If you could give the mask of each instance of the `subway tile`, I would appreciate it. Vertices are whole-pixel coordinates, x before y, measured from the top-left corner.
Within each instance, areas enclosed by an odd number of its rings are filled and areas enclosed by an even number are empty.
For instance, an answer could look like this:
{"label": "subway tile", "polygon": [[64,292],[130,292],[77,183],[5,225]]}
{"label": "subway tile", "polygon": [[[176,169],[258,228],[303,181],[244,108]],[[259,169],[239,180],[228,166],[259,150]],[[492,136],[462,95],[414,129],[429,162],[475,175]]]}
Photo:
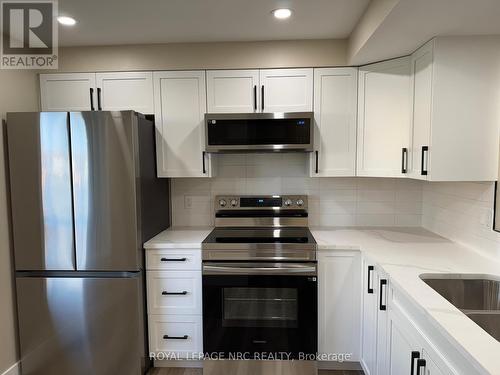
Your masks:
{"label": "subway tile", "polygon": [[348,215],[352,215],[356,213],[356,202],[340,201],[327,201],[321,200],[319,209],[321,214],[326,215],[339,214]]}
{"label": "subway tile", "polygon": [[390,202],[395,200],[395,190],[358,190],[357,197],[358,201],[386,202]]}

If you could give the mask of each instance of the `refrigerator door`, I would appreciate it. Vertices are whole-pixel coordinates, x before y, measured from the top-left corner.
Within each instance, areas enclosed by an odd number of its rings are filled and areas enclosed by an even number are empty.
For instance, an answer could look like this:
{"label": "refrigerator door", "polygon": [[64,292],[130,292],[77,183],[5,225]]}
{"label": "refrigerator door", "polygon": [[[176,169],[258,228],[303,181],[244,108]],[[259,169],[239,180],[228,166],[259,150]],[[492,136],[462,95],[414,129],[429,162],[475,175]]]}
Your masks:
{"label": "refrigerator door", "polygon": [[44,113],[8,113],[7,118],[7,131],[14,248],[16,270],[75,270],[71,181],[68,117],[67,112],[46,112]]}
{"label": "refrigerator door", "polygon": [[141,269],[140,245],[138,241],[138,231],[136,205],[136,159],[137,145],[136,134],[137,118],[131,110],[121,112],[70,112],[71,150],[75,220],[76,262],[78,270],[129,271]]}
{"label": "refrigerator door", "polygon": [[140,315],[140,297],[141,273],[135,273],[137,277],[119,278],[41,277],[16,277],[22,374],[27,375],[49,375],[60,374],[83,375],[138,375],[142,373],[146,354],[144,348],[143,320]]}

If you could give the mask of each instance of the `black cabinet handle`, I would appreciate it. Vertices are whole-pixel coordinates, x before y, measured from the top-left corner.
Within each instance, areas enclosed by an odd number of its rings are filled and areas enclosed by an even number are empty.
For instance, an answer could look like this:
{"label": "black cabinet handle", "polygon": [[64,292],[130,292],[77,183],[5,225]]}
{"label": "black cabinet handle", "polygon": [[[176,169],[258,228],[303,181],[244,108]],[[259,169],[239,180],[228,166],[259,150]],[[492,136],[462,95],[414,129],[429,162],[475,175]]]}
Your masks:
{"label": "black cabinet handle", "polygon": [[254,109],[256,112],[257,108],[257,87],[255,84],[253,89],[254,97]]}
{"label": "black cabinet handle", "polygon": [[262,85],[261,88],[261,104],[262,112],[264,112],[264,102],[265,104],[264,97],[264,85]]}
{"label": "black cabinet handle", "polygon": [[417,374],[415,375],[424,375],[426,374],[421,374],[420,369],[423,368],[425,369],[426,365],[426,360],[424,359],[418,359],[417,362]]}
{"label": "black cabinet handle", "polygon": [[373,288],[370,287],[371,283],[371,277],[372,273],[374,270],[374,266],[368,266],[367,286],[367,290],[368,294],[373,294],[374,292]]}
{"label": "black cabinet handle", "polygon": [[101,88],[97,88],[97,96],[98,106],[98,110],[100,111],[102,110],[101,101]]}
{"label": "black cabinet handle", "polygon": [[183,262],[187,260],[187,258],[164,258],[164,257],[160,259],[162,263],[163,262]]}
{"label": "black cabinet handle", "polygon": [[406,148],[402,148],[402,161],[401,172],[402,174],[406,174],[407,173],[408,161],[408,149]]}
{"label": "black cabinet handle", "polygon": [[90,100],[91,110],[93,111],[95,110],[94,105],[94,100],[93,96],[94,90],[93,88],[90,88]]}
{"label": "black cabinet handle", "polygon": [[164,291],[163,290],[162,295],[166,296],[167,295],[187,295],[188,293],[187,291],[177,292],[170,292]]}
{"label": "black cabinet handle", "polygon": [[319,172],[319,151],[316,150],[315,153],[315,173],[318,174]]}
{"label": "black cabinet handle", "polygon": [[206,170],[205,157],[206,153],[204,150],[202,153],[202,170],[203,174],[206,174]]}
{"label": "black cabinet handle", "polygon": [[428,174],[427,165],[424,170],[424,164],[428,159],[428,155],[429,147],[427,146],[422,146],[421,153],[421,175],[426,175]]}
{"label": "black cabinet handle", "polygon": [[186,340],[190,337],[188,335],[180,336],[174,336],[164,335],[163,338],[165,340],[173,339],[174,340]]}
{"label": "black cabinet handle", "polygon": [[384,286],[388,285],[387,284],[387,280],[385,279],[381,279],[380,282],[380,300],[379,306],[380,310],[384,311],[387,310],[387,306],[384,304],[383,303],[383,292]]}
{"label": "black cabinet handle", "polygon": [[419,359],[420,357],[420,352],[416,351],[412,351],[411,354],[411,371],[410,375],[414,375],[415,361],[415,359]]}

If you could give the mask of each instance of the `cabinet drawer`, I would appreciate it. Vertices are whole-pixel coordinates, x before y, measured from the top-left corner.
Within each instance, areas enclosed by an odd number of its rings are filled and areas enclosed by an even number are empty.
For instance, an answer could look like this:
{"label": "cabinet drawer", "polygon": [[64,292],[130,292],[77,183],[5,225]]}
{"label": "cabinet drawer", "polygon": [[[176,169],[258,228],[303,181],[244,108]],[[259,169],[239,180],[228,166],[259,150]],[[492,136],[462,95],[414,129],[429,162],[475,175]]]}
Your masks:
{"label": "cabinet drawer", "polygon": [[146,270],[201,270],[201,249],[164,249],[162,250],[146,250]]}
{"label": "cabinet drawer", "polygon": [[194,315],[202,313],[201,303],[202,301],[202,294],[201,271],[147,271],[148,314],[190,314]]}
{"label": "cabinet drawer", "polygon": [[150,351],[155,352],[164,352],[182,357],[192,356],[192,353],[199,353],[203,351],[202,342],[202,315],[196,316],[168,315],[149,315],[149,339]]}

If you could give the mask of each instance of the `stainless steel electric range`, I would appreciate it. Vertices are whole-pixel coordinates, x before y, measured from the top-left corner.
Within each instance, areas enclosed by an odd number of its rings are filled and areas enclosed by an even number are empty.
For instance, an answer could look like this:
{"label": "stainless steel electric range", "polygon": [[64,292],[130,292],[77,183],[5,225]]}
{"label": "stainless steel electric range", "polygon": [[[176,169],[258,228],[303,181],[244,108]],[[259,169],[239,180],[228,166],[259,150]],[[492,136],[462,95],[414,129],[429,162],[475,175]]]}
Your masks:
{"label": "stainless steel electric range", "polygon": [[[295,367],[301,374],[314,373],[316,364],[311,362],[311,370],[306,369],[308,361],[292,364],[291,360],[299,360],[317,352],[317,282],[316,243],[308,228],[308,196],[216,196],[215,219],[216,227],[202,243],[203,275],[203,333],[204,351],[208,354],[217,353],[218,359],[232,359],[249,360],[248,365],[260,367],[273,363],[282,367],[289,363],[291,367],[285,372],[293,375]],[[232,365],[232,361],[215,361],[219,366],[225,362],[226,369]],[[259,374],[258,368],[252,368],[251,373]],[[262,359],[270,359],[276,361],[253,361]]]}

